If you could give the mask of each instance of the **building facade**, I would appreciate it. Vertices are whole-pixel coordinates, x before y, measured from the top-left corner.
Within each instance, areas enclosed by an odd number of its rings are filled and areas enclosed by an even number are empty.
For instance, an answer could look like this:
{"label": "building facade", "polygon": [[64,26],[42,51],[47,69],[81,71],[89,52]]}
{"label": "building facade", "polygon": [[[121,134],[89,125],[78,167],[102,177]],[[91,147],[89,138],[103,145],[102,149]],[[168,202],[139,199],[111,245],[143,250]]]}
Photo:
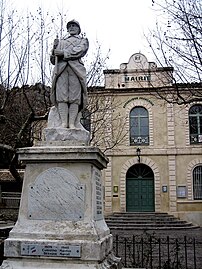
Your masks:
{"label": "building facade", "polygon": [[[147,58],[139,52],[130,57],[128,63],[121,64],[119,69],[105,70],[105,87],[90,91],[90,98],[97,98],[107,110],[101,109],[103,121],[100,128],[94,136],[98,138],[94,144],[104,149],[109,159],[109,164],[104,173],[105,197],[105,215],[115,212],[167,212],[198,225],[202,225],[202,102],[197,101],[193,103],[180,105],[175,102],[177,88],[173,86],[173,69],[169,67],[158,67],[154,62],[148,62]],[[190,93],[186,85],[179,85],[181,91],[185,98]],[[195,85],[198,91],[202,91],[201,85]],[[97,122],[98,116],[94,115],[92,121]]]}

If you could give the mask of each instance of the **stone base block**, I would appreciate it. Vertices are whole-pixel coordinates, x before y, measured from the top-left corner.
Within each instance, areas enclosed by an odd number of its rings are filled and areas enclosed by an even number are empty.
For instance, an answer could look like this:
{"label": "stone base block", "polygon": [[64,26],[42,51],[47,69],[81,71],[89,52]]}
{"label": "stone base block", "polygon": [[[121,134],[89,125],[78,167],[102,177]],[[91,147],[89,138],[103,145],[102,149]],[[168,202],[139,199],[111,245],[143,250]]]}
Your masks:
{"label": "stone base block", "polygon": [[[87,146],[62,146],[60,141],[55,140],[53,145],[46,145],[39,147],[25,148],[18,151],[19,155],[19,159],[26,162],[26,167],[24,179],[18,219],[14,227],[5,241],[4,248],[4,254],[7,259],[2,263],[1,269],[20,269],[24,268],[31,269],[86,269],[113,269],[120,268],[120,259],[113,255],[113,238],[104,219],[103,212],[103,190],[101,170],[106,167],[108,160],[100,150],[96,148]],[[63,129],[61,135],[73,133],[77,134],[76,130]],[[46,132],[52,131],[59,136],[61,128],[49,130],[47,127]],[[80,135],[83,130],[77,130]]]}
{"label": "stone base block", "polygon": [[62,259],[66,258],[71,260],[73,258],[78,260],[89,261],[102,261],[106,257],[112,252],[112,236],[110,235],[98,240],[58,240],[36,239],[31,240],[27,239],[13,238],[9,238],[5,240],[5,248],[4,255],[10,258],[29,258],[38,257],[46,259],[46,258],[57,259]]}
{"label": "stone base block", "polygon": [[120,262],[120,258],[115,257],[114,254],[110,253],[104,260],[100,262],[94,261],[87,261],[87,262],[75,260],[71,260],[59,259],[61,260],[53,259],[48,259],[40,258],[38,257],[34,259],[30,259],[24,258],[23,260],[21,259],[16,259],[16,258],[5,260],[0,268],[3,269],[40,269],[73,269],[117,269],[121,268]]}
{"label": "stone base block", "polygon": [[66,141],[66,145],[68,145],[68,141],[72,146],[75,142],[75,145],[87,145],[89,144],[90,136],[89,132],[83,128],[84,129],[72,129],[57,127],[59,128],[45,128],[43,131],[43,135],[45,139],[46,142],[55,141]]}

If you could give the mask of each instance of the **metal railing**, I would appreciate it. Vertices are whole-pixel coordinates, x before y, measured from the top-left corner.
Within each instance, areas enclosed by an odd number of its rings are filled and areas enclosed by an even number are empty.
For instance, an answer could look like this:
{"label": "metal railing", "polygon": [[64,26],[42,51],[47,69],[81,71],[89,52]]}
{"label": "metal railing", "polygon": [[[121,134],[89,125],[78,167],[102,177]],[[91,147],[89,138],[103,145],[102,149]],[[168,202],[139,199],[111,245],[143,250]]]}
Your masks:
{"label": "metal railing", "polygon": [[17,192],[2,192],[1,195],[1,203],[7,208],[19,208],[21,196],[21,193]]}
{"label": "metal railing", "polygon": [[117,257],[121,257],[122,265],[128,268],[135,268],[158,269],[202,269],[202,242],[197,241],[197,239],[193,238],[188,238],[185,236],[181,238],[172,238],[168,236],[162,238],[158,238],[154,236],[141,236],[123,237],[116,235],[113,242],[114,251]]}

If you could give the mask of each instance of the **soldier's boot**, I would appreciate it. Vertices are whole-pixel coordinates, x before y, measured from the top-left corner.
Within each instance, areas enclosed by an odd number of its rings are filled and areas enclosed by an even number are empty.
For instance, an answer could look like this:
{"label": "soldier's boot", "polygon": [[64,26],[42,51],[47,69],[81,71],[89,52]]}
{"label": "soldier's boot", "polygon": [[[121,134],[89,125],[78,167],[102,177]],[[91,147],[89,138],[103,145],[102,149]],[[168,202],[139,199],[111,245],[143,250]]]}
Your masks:
{"label": "soldier's boot", "polygon": [[76,120],[78,113],[78,104],[70,104],[69,109],[69,128],[74,129],[76,128],[75,123],[76,125]]}

